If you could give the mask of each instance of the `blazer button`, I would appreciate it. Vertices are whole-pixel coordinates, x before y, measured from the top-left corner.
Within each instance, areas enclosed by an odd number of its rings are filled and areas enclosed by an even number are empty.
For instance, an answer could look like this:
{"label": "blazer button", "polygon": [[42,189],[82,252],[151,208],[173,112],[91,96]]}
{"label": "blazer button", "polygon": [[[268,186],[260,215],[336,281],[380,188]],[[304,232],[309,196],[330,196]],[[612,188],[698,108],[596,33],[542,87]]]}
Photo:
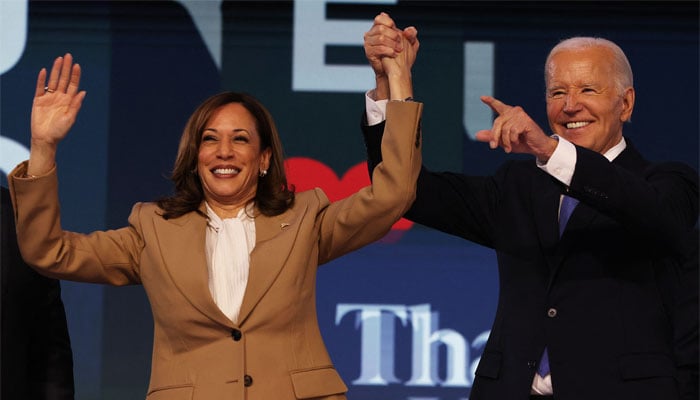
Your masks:
{"label": "blazer button", "polygon": [[557,310],[554,308],[550,308],[547,312],[547,316],[551,318],[553,318],[557,316]]}
{"label": "blazer button", "polygon": [[253,382],[253,381],[252,377],[246,374],[244,377],[244,385],[245,387],[249,387],[252,386]]}
{"label": "blazer button", "polygon": [[233,329],[231,332],[231,335],[234,340],[234,341],[238,341],[241,339],[242,335],[241,331],[237,329]]}

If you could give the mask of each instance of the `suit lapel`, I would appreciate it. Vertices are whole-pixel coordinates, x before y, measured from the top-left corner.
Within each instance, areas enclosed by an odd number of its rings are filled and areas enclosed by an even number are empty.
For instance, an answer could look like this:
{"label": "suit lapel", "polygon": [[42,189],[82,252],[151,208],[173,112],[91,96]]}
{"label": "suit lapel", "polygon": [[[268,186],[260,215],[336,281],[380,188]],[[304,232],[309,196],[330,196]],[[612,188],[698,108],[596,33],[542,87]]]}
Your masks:
{"label": "suit lapel", "polygon": [[545,174],[540,174],[545,178],[532,185],[531,195],[533,200],[535,219],[539,240],[548,269],[550,286],[558,269],[574,242],[569,237],[568,231],[583,229],[593,222],[597,214],[594,210],[584,204],[580,203],[574,210],[561,237],[559,235],[559,225],[558,218],[560,201],[563,186],[555,179]]}
{"label": "suit lapel", "polygon": [[[570,241],[567,240],[567,232],[578,230],[587,229],[589,225],[593,223],[599,214],[596,210],[583,203],[579,203],[571,215],[562,237],[562,241],[564,245]],[[612,163],[632,171],[637,172],[644,168],[645,162],[641,156],[628,140],[627,146],[612,162]]]}
{"label": "suit lapel", "polygon": [[286,260],[290,255],[300,229],[307,210],[307,204],[301,204],[298,197],[294,208],[278,216],[270,217],[259,215],[255,217],[256,235],[256,245],[251,255],[249,277],[245,294],[242,303],[238,321],[242,325],[276,279],[286,264]]}
{"label": "suit lapel", "polygon": [[537,230],[539,238],[539,242],[548,265],[550,272],[557,265],[556,250],[559,243],[558,222],[558,208],[561,191],[561,185],[548,175],[543,173],[538,173],[538,178],[542,176],[542,179],[537,179],[533,185],[531,193]]}
{"label": "suit lapel", "polygon": [[626,138],[626,143],[627,145],[624,151],[621,152],[620,155],[613,160],[613,163],[635,173],[640,174],[649,164],[636,149],[630,140]]}
{"label": "suit lapel", "polygon": [[[196,309],[211,319],[223,325],[231,326],[232,322],[223,314],[213,300],[208,285],[208,274],[205,251],[206,217],[194,212],[173,220],[155,219],[155,228],[158,242],[167,270],[175,285]],[[307,209],[306,205],[297,200],[295,208],[278,216],[270,217],[259,215],[255,217],[256,235],[256,245],[251,255],[248,283],[239,314],[238,326],[242,325],[282,270],[291,252]]]}
{"label": "suit lapel", "polygon": [[175,285],[194,307],[209,318],[225,326],[231,326],[231,322],[220,310],[211,297],[208,284],[208,274],[205,251],[206,217],[195,212],[190,212],[182,217],[170,220],[159,218],[155,219],[155,229],[159,247],[165,263],[165,268],[170,275]]}
{"label": "suit lapel", "polygon": [[572,213],[561,237],[557,251],[556,266],[560,266],[565,256],[570,253],[571,247],[581,240],[575,238],[577,237],[581,238],[574,232],[588,230],[592,224],[594,224],[597,217],[599,215],[598,212],[584,203],[580,202],[576,207]]}
{"label": "suit lapel", "polygon": [[[550,258],[551,264],[555,267],[550,277],[550,286],[557,270],[562,264],[563,260],[570,251],[572,246],[577,243],[575,232],[590,229],[592,224],[595,224],[597,219],[600,215],[598,211],[584,203],[580,202],[571,215],[560,240],[554,257]],[[612,162],[617,165],[632,171],[641,171],[647,163],[636,150],[630,141],[627,139],[627,146]],[[555,210],[558,210],[558,202],[556,207]],[[556,226],[558,227],[558,221]]]}

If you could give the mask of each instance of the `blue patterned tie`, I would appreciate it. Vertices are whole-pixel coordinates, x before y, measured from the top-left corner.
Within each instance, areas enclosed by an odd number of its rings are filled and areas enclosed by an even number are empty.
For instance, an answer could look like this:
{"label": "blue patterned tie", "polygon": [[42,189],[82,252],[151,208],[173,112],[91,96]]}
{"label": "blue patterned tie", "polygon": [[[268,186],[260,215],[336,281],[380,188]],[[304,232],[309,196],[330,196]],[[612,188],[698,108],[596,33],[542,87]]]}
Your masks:
{"label": "blue patterned tie", "polygon": [[543,378],[550,373],[549,363],[548,356],[547,348],[546,347],[541,358],[537,373]]}
{"label": "blue patterned tie", "polygon": [[576,199],[565,195],[562,197],[559,218],[559,232],[561,237],[568,221],[572,213],[577,205],[579,201]]}
{"label": "blue patterned tie", "polygon": [[[578,203],[577,199],[564,195],[561,202],[559,217],[559,229],[560,237],[562,235],[566,225],[573,211]],[[548,354],[547,348],[545,348],[539,364],[537,374],[543,377],[550,373]]]}

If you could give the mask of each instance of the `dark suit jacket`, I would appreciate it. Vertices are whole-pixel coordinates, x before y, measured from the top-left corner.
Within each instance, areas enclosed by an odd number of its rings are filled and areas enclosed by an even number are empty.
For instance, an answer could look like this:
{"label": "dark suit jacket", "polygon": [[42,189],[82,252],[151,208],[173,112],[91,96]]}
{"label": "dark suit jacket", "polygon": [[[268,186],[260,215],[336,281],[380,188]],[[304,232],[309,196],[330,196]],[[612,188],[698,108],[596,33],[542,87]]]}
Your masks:
{"label": "dark suit jacket", "polygon": [[659,261],[657,272],[662,294],[669,316],[672,320],[674,351],[679,386],[680,398],[684,400],[696,400],[700,398],[699,354],[698,317],[698,287],[699,283],[698,266],[699,262],[698,247],[699,239],[697,228],[681,243],[682,249],[677,256],[671,256]]}
{"label": "dark suit jacket", "polygon": [[[677,382],[681,364],[694,360],[697,374],[697,343],[674,344],[674,322],[689,321],[681,330],[685,337],[697,335],[697,286],[687,288],[686,303],[670,295],[679,287],[670,270],[681,255],[697,249],[697,242],[688,245],[688,234],[698,217],[698,175],[690,167],[679,164],[650,165],[628,142],[628,146],[613,163],[596,153],[577,146],[577,165],[568,193],[580,200],[561,239],[558,232],[558,207],[561,194],[568,189],[536,166],[534,161],[509,161],[491,177],[476,177],[453,173],[433,173],[423,168],[419,176],[416,201],[405,217],[416,222],[495,249],[499,268],[499,303],[489,339],[479,363],[470,399],[489,399],[526,400],[543,349],[548,349],[556,400],[587,399],[673,400],[679,398],[679,389],[689,382]],[[376,141],[381,135],[382,126],[367,127],[363,125],[371,168],[377,160]],[[697,276],[697,260],[686,265]]]}
{"label": "dark suit jacket", "polygon": [[32,400],[37,399],[65,400],[74,398],[73,366],[71,349],[63,304],[61,300],[59,282],[41,276],[24,263],[18,251],[12,207],[7,188],[1,186],[0,197],[2,201],[0,221],[2,225],[0,242],[3,246],[0,250],[1,280],[1,332],[0,353],[1,357],[0,396],[3,400]]}

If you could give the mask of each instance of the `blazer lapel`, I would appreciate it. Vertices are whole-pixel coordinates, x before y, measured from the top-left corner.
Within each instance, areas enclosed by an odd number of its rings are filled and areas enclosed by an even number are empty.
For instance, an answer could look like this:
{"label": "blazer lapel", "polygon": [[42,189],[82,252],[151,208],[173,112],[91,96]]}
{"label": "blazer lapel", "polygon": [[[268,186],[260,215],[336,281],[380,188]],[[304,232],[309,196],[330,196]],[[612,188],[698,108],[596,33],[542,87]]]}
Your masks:
{"label": "blazer lapel", "polygon": [[[564,253],[569,250],[568,245],[570,242],[567,238],[567,232],[572,232],[578,230],[587,229],[588,226],[593,223],[599,214],[596,210],[581,202],[577,206],[572,213],[562,236],[562,246]],[[627,169],[635,172],[644,168],[645,161],[628,140],[626,149],[617,156],[612,162],[613,163]]]}
{"label": "blazer lapel", "polygon": [[558,265],[565,255],[569,253],[571,246],[575,244],[576,240],[571,238],[575,236],[573,232],[589,229],[589,226],[594,223],[595,220],[598,215],[597,211],[588,206],[584,203],[580,202],[573,211],[563,232],[558,249],[559,258],[557,263]]}
{"label": "blazer lapel", "polygon": [[[575,232],[587,229],[593,224],[600,215],[598,211],[584,203],[580,202],[576,207],[570,217],[557,247],[556,255],[552,259],[552,263],[555,267],[554,274],[551,275],[550,286],[556,272],[566,256],[570,251],[572,246],[576,245]],[[616,164],[632,171],[638,171],[644,168],[646,162],[636,150],[629,140],[627,140],[627,147],[612,162]]]}
{"label": "blazer lapel", "polygon": [[620,155],[613,160],[613,163],[622,167],[637,174],[641,174],[644,169],[649,165],[649,161],[643,158],[641,154],[637,151],[633,144],[630,140],[626,138],[626,143],[627,145],[624,151],[621,152]]}
{"label": "blazer lapel", "polygon": [[556,254],[556,250],[559,243],[558,222],[558,208],[561,192],[561,185],[548,175],[543,173],[538,176],[545,178],[534,182],[531,193],[537,232],[544,256],[547,262],[550,271],[553,271],[557,263]]}
{"label": "blazer lapel", "polygon": [[306,204],[301,204],[298,197],[294,208],[278,216],[270,217],[259,215],[255,217],[256,235],[256,245],[251,255],[248,283],[239,314],[238,324],[242,325],[255,307],[268,290],[284,267],[293,247],[308,208]]}
{"label": "blazer lapel", "polygon": [[211,297],[208,284],[208,274],[205,251],[206,217],[195,212],[191,212],[179,218],[167,220],[161,218],[155,219],[155,228],[158,244],[165,264],[165,268],[170,275],[175,285],[197,310],[216,322],[226,326],[231,326],[232,322],[220,310]]}

